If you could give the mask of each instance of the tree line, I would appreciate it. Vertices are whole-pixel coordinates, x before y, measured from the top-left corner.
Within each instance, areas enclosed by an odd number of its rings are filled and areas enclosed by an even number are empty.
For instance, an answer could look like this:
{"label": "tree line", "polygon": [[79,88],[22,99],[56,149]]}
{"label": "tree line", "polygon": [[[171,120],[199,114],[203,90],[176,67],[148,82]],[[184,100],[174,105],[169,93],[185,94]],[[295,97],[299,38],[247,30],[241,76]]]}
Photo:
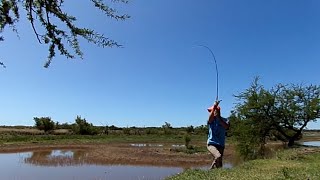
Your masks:
{"label": "tree line", "polygon": [[48,134],[54,133],[54,130],[62,129],[69,130],[71,134],[90,135],[99,135],[97,134],[104,135],[114,134],[135,135],[148,135],[153,134],[162,135],[160,134],[166,135],[189,134],[207,134],[207,128],[204,124],[196,127],[192,126],[173,128],[170,123],[166,122],[160,127],[134,127],[136,126],[128,127],[118,127],[114,125],[96,126],[94,125],[84,118],[78,115],[75,119],[74,123],[60,123],[51,119],[51,117],[34,117],[33,119],[35,123],[34,127]]}

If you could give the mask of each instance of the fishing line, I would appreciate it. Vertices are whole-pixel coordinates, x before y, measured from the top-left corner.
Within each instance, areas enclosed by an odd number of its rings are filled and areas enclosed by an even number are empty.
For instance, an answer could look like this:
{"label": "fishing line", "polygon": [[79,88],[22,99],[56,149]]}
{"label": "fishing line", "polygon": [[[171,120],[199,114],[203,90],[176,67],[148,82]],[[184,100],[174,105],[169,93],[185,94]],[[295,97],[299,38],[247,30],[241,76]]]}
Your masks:
{"label": "fishing line", "polygon": [[201,47],[205,48],[210,51],[210,52],[212,56],[214,61],[213,61],[215,65],[216,73],[216,101],[219,102],[222,100],[219,100],[219,83],[218,79],[219,81],[218,67],[216,59],[214,54],[212,50],[207,46],[199,44],[197,44],[195,45]]}

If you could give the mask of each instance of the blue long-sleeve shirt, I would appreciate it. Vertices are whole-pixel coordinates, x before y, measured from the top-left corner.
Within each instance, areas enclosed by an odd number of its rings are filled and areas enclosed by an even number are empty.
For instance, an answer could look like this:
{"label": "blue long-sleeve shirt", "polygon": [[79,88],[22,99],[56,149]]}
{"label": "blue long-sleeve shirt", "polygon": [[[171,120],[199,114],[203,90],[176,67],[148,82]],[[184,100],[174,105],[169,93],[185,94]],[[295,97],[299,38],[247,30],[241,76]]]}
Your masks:
{"label": "blue long-sleeve shirt", "polygon": [[[215,116],[215,119],[210,123],[208,125],[209,132],[208,137],[207,144],[210,145],[218,145],[224,147],[225,145],[225,138],[226,130],[222,125],[220,121]],[[228,119],[224,118],[221,117],[224,122],[229,123]]]}

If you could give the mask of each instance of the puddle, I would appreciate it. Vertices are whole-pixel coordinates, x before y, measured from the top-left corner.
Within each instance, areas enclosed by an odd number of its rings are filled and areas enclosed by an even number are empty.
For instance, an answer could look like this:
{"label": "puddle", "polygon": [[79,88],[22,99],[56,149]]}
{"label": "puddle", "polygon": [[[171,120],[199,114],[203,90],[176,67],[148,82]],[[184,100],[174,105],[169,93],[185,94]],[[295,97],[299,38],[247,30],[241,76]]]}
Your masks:
{"label": "puddle", "polygon": [[320,147],[320,141],[309,141],[305,142],[301,142],[302,145],[309,146]]}
{"label": "puddle", "polygon": [[[162,147],[165,145],[161,144],[130,144],[130,146],[135,147]],[[185,147],[185,145],[182,145],[175,144],[171,145],[171,147]]]}
{"label": "puddle", "polygon": [[146,144],[129,144],[133,147],[146,147],[148,145]]}
{"label": "puddle", "polygon": [[174,144],[174,145],[171,146],[173,147],[185,147],[185,145],[178,145]]}
{"label": "puddle", "polygon": [[135,147],[163,147],[163,145],[161,144],[130,144],[130,146]]}
{"label": "puddle", "polygon": [[[162,179],[182,172],[186,169],[182,167],[169,167],[149,166],[127,165],[122,164],[114,165],[97,163],[87,160],[88,152],[81,150],[43,150],[45,151],[40,151],[16,153],[10,153],[0,154],[0,168],[1,170],[0,179],[17,180],[57,180],[55,179],[64,180],[85,180],[89,179],[98,180],[123,179],[135,179],[139,180],[146,179]],[[224,163],[224,168],[232,168],[232,163]],[[207,170],[209,167],[195,167],[191,169],[198,169]],[[150,144],[143,144],[142,146],[147,146]]]}

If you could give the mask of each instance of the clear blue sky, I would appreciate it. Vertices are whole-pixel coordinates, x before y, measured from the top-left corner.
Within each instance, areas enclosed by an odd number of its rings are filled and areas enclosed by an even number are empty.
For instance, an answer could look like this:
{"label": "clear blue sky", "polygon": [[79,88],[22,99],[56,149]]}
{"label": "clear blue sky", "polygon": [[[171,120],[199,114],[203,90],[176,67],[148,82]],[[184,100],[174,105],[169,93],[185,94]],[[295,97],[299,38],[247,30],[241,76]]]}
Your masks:
{"label": "clear blue sky", "polygon": [[[0,44],[1,60],[7,65],[6,69],[0,68],[0,105],[1,109],[0,124],[11,125],[32,125],[34,116],[50,116],[54,121],[65,122],[74,122],[75,116],[80,115],[96,125],[106,124],[120,126],[162,126],[166,120],[174,126],[200,125],[205,124],[208,115],[205,109],[212,104],[216,95],[216,74],[210,53],[204,48],[194,47],[197,43],[209,46],[214,52],[218,61],[219,75],[219,97],[223,100],[221,104],[223,116],[229,116],[235,102],[233,95],[247,89],[255,76],[260,76],[262,84],[268,89],[278,83],[291,83],[320,84],[319,74],[320,60],[320,1],[316,0],[240,0],[230,0],[226,1],[210,0],[133,0],[127,5],[115,4],[119,11],[131,15],[130,19],[124,22],[111,20],[89,5],[89,1],[79,1],[66,2],[64,9],[78,17],[78,24],[92,28],[119,42],[125,48],[100,48],[81,40],[84,59],[69,60],[58,55],[48,69],[42,68],[48,53],[46,46],[38,44],[31,27],[23,16],[17,27],[20,35],[20,39],[7,28],[4,33],[6,41]],[[307,126],[313,129],[320,129],[320,123]]]}

